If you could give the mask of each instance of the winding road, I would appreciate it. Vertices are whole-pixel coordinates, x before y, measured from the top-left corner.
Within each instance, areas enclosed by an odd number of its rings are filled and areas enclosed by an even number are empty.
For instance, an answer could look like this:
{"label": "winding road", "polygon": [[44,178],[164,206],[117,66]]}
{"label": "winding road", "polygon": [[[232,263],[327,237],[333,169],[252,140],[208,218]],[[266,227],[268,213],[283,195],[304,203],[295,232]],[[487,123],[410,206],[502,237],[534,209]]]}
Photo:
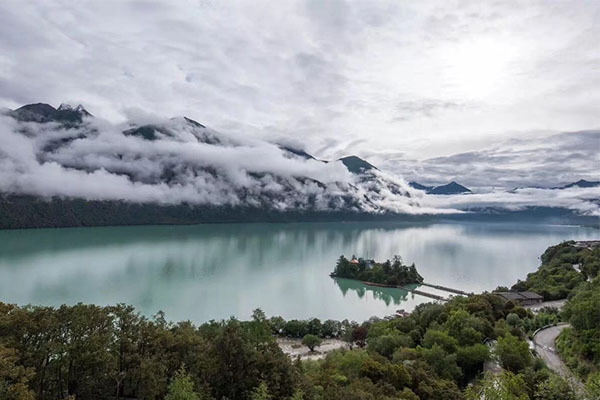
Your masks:
{"label": "winding road", "polygon": [[574,389],[581,393],[584,391],[584,385],[572,374],[568,368],[560,358],[555,348],[555,341],[562,330],[570,326],[569,324],[559,324],[557,325],[541,329],[534,335],[533,340],[537,354],[543,359],[549,368],[564,378],[568,380]]}

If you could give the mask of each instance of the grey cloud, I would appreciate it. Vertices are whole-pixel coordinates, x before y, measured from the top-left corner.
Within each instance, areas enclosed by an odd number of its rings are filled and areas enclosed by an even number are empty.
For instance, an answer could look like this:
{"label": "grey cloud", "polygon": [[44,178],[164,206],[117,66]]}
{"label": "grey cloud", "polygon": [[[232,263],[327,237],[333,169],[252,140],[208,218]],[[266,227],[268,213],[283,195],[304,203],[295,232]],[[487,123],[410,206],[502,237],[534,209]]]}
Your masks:
{"label": "grey cloud", "polygon": [[[168,204],[181,203],[262,207],[280,210],[350,210],[375,213],[392,212],[412,214],[437,214],[462,212],[473,208],[492,207],[515,209],[539,205],[569,208],[585,215],[600,215],[600,188],[558,190],[525,188],[509,192],[497,191],[460,196],[435,196],[410,188],[403,179],[383,170],[371,170],[368,175],[352,175],[339,161],[325,163],[286,152],[277,145],[257,139],[233,134],[223,134],[183,118],[166,119],[132,110],[129,114],[133,121],[115,124],[96,118],[87,118],[82,125],[64,126],[56,123],[18,122],[6,116],[0,117],[0,193],[10,193],[104,200]],[[493,168],[480,168],[481,164],[512,155],[511,164],[519,165],[519,157],[531,155],[536,141],[513,141],[511,154],[497,156],[492,151],[488,154],[472,152],[431,161],[438,164],[461,166],[470,171],[474,169],[489,175]],[[598,138],[593,131],[561,135],[555,140],[582,141]],[[130,134],[128,129],[135,129],[149,122],[155,127],[146,139]],[[362,138],[345,148],[333,143],[338,153],[359,145]]]}
{"label": "grey cloud", "polygon": [[[223,134],[180,117],[167,120],[132,112],[139,120],[117,125],[98,119],[88,118],[83,125],[65,127],[56,123],[18,122],[6,116],[0,117],[0,130],[3,140],[0,144],[0,192],[90,199],[169,204],[238,205],[271,208],[282,210],[292,209],[361,211],[378,213],[388,211],[411,213],[445,212],[420,207],[419,196],[400,179],[375,170],[368,180],[351,174],[341,162],[324,162],[295,156],[268,142],[236,135]],[[123,134],[127,129],[138,128],[142,124],[151,122],[156,128],[148,138]]]}
{"label": "grey cloud", "polygon": [[420,117],[432,117],[436,114],[448,110],[461,110],[474,106],[456,101],[436,99],[418,99],[416,100],[398,102],[397,109],[398,113],[394,120],[405,120]]}
{"label": "grey cloud", "polygon": [[[0,2],[0,107],[15,107],[36,101],[84,103],[91,112],[119,125],[135,108],[159,117],[185,114],[218,130],[242,137],[298,142],[317,157],[332,158],[347,154],[373,155],[372,163],[424,183],[441,183],[452,178],[471,186],[500,186],[547,185],[594,176],[598,169],[589,149],[594,148],[595,136],[573,141],[551,136],[556,133],[600,127],[600,87],[596,37],[600,36],[598,20],[599,2],[525,2],[516,9],[513,2],[439,1],[400,2],[396,1],[203,1],[187,2],[114,0],[81,2],[57,0],[7,0]],[[545,132],[529,145],[509,139],[531,131]],[[492,84],[484,91],[475,83]]]}
{"label": "grey cloud", "polygon": [[600,180],[600,131],[580,131],[558,134],[547,137],[509,140],[492,148],[427,159],[420,161],[406,158],[402,155],[388,154],[372,154],[383,166],[394,172],[403,174],[408,180],[414,180],[426,184],[440,184],[451,180],[455,180],[470,187],[480,187],[484,188],[497,187],[511,188],[523,186],[546,187],[554,187],[573,182],[580,179]]}
{"label": "grey cloud", "polygon": [[600,187],[588,188],[550,189],[534,188],[524,188],[509,192],[500,191],[463,195],[437,196],[427,196],[424,200],[423,204],[433,208],[443,208],[467,210],[491,208],[514,210],[522,210],[528,207],[537,207],[541,206],[572,209],[583,215],[596,216],[600,217],[600,208],[598,202],[600,198]]}

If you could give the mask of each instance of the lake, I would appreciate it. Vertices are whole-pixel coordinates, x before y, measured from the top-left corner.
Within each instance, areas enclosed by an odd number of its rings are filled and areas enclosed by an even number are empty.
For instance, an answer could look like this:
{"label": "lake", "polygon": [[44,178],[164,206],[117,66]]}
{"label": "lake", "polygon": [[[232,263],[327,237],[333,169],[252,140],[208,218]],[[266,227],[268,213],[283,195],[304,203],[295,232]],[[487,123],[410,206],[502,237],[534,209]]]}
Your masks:
{"label": "lake", "polygon": [[138,226],[0,231],[0,301],[21,304],[60,305],[80,302],[107,305],[121,302],[131,304],[148,317],[163,309],[169,321],[188,320],[199,322],[233,316],[247,320],[254,308],[262,308],[268,316],[280,315],[287,319],[316,317],[362,321],[370,317],[390,315],[398,309],[412,310],[417,304],[431,300],[401,290],[369,287],[355,281],[333,279],[328,276],[340,254],[361,256],[384,260],[398,253],[406,263],[414,262],[425,281],[469,291],[491,290],[500,285],[509,286],[539,266],[539,257],[547,247],[569,239],[597,239],[600,235],[599,229],[587,227],[520,224],[458,223],[414,224],[390,223],[301,223],[295,224],[234,224],[179,226]]}

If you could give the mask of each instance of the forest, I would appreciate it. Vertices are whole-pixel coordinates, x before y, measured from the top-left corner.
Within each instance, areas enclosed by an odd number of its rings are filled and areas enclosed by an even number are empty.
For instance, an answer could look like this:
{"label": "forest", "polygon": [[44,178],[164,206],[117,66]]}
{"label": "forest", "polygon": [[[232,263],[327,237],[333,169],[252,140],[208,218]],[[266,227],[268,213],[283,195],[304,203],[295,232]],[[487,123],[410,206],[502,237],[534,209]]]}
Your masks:
{"label": "forest", "polygon": [[[533,291],[543,296],[545,301],[563,299],[567,298],[572,291],[588,279],[596,277],[600,271],[600,246],[590,249],[586,247],[576,247],[574,241],[568,241],[548,248],[541,257],[542,264],[537,271],[530,273],[524,281],[519,280],[510,290],[515,291]],[[579,265],[581,273],[574,269],[572,265]]]}
{"label": "forest", "polygon": [[[590,398],[600,398],[600,281],[598,277],[589,282],[583,282],[570,292],[564,311],[545,309],[536,314],[490,293],[454,298],[447,302],[420,304],[409,316],[384,319],[373,318],[362,323],[316,319],[287,321],[280,317],[268,317],[259,309],[248,322],[232,319],[207,322],[197,326],[188,321],[171,323],[162,312],[148,319],[130,306],[121,304],[105,307],[82,304],[58,307],[22,306],[0,303],[0,399],[15,400],[87,399],[246,400],[282,399],[297,400],[377,399],[432,400],[445,399],[454,400],[496,399],[511,400],[568,400],[580,398],[564,379],[553,373],[530,351],[526,341],[536,329],[563,320],[572,324],[560,337],[558,346],[561,354],[582,380]],[[330,352],[323,360],[313,361],[288,358],[275,341],[280,336],[303,338],[339,337],[347,342],[346,348]],[[484,373],[484,363],[495,362],[502,368],[497,374]],[[564,250],[552,252],[543,261],[548,264]],[[318,346],[318,342],[306,340],[305,345]],[[598,254],[591,250],[592,259]]]}
{"label": "forest", "polygon": [[364,282],[375,283],[383,285],[396,286],[400,286],[408,284],[415,284],[423,282],[423,277],[418,273],[414,264],[408,266],[404,264],[400,256],[394,256],[392,260],[387,260],[382,263],[375,262],[371,260],[359,259],[353,256],[349,261],[345,256],[341,255],[338,260],[331,276],[335,277],[359,280]]}

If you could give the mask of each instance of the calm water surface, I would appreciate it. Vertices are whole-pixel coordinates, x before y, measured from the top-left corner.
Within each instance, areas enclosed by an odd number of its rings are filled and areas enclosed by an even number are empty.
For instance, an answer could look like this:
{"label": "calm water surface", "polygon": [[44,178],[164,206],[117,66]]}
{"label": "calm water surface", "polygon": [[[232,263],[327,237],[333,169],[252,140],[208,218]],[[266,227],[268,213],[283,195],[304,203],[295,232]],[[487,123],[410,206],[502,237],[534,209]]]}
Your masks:
{"label": "calm water surface", "polygon": [[568,226],[460,223],[418,225],[393,223],[327,223],[323,224],[251,224],[80,228],[0,231],[0,301],[22,304],[60,305],[81,302],[105,305],[121,302],[132,304],[149,317],[162,309],[170,320],[188,319],[198,322],[229,317],[248,318],[254,308],[260,307],[269,315],[280,315],[287,319],[311,317],[362,320],[374,315],[385,316],[400,308],[411,310],[415,305],[430,300],[396,289],[370,288],[354,281],[332,279],[328,276],[340,254],[368,256],[382,261],[398,253],[408,263],[414,262],[426,281],[470,291],[490,290],[499,285],[510,285],[538,267],[540,254],[549,246],[567,239],[596,239],[600,237],[599,229]]}

